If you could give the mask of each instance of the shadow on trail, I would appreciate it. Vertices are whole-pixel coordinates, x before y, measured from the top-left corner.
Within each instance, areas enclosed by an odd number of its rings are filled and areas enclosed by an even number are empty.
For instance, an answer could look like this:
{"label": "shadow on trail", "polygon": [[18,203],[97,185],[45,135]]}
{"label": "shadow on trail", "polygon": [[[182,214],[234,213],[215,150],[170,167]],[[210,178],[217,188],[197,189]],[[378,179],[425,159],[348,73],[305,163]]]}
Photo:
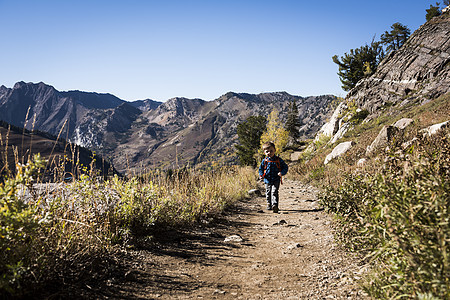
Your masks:
{"label": "shadow on trail", "polygon": [[313,209],[304,209],[296,210],[286,209],[280,210],[281,212],[294,213],[300,213],[317,212],[324,211],[324,208],[315,208]]}
{"label": "shadow on trail", "polygon": [[[244,228],[256,225],[243,219],[237,219],[235,215],[240,215],[244,216],[255,212],[241,203],[237,203],[234,207],[227,209],[221,216],[217,217],[211,221],[194,225],[189,227],[163,230],[163,229],[153,232],[151,236],[140,239],[136,239],[133,243],[133,247],[138,251],[143,250],[153,255],[162,257],[166,256],[183,259],[204,265],[212,265],[215,261],[224,259],[223,254],[228,250],[235,248],[246,247],[251,245],[245,242],[241,243],[225,242],[224,239],[228,236],[239,233]],[[230,256],[226,255],[227,260]]]}
{"label": "shadow on trail", "polygon": [[242,228],[253,226],[255,225],[246,221],[234,220],[232,221],[222,218],[205,225],[192,227],[177,230],[161,231],[153,234],[151,242],[147,244],[136,245],[138,249],[147,251],[155,255],[162,256],[166,255],[191,260],[196,259],[198,263],[206,263],[209,259],[205,259],[206,254],[212,250],[227,250],[231,248],[237,248],[242,247],[242,244],[229,243],[223,241],[227,236],[235,234]]}
{"label": "shadow on trail", "polygon": [[[103,292],[110,297],[115,298],[119,295],[126,295],[127,299],[145,299],[138,295],[132,295],[132,291],[136,291],[136,286],[140,286],[139,290],[152,291],[165,291],[164,295],[169,295],[174,291],[189,293],[207,287],[211,287],[211,283],[202,281],[190,275],[188,269],[184,272],[171,272],[171,270],[185,264],[194,263],[204,267],[212,266],[220,262],[236,258],[244,258],[240,255],[231,255],[233,248],[254,247],[249,243],[235,243],[223,241],[228,236],[237,234],[244,228],[256,225],[244,220],[236,220],[236,214],[245,215],[253,211],[238,203],[235,207],[228,209],[224,214],[210,222],[199,224],[191,227],[157,231],[148,239],[141,241],[137,240],[133,245],[135,253],[145,253],[144,257],[131,254],[125,254],[122,261],[123,274],[130,271],[135,273],[131,279],[119,280],[111,286],[102,288]],[[148,261],[143,263],[140,259]],[[141,264],[140,268],[135,266]]]}

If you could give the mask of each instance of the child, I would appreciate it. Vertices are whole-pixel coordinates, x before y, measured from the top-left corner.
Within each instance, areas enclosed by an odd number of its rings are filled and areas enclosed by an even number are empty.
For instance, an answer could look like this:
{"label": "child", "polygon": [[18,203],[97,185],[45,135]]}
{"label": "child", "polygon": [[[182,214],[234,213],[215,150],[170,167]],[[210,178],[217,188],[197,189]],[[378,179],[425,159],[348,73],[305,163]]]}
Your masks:
{"label": "child", "polygon": [[279,157],[275,155],[276,150],[273,142],[267,142],[262,145],[266,157],[261,163],[259,169],[259,173],[260,179],[264,179],[266,191],[267,209],[270,210],[277,214],[279,210],[278,206],[279,194],[279,189],[282,177],[288,172],[288,167],[286,163]]}

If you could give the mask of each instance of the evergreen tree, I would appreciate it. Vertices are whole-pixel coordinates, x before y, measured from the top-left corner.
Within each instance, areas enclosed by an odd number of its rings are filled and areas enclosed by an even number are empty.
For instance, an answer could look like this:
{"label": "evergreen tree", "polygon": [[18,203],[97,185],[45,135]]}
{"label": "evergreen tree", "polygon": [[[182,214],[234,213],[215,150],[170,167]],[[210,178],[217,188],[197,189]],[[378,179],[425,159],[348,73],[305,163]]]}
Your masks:
{"label": "evergreen tree", "polygon": [[266,118],[262,116],[251,116],[241,123],[237,125],[237,132],[240,144],[236,145],[237,153],[241,165],[247,165],[255,167],[257,163],[254,156],[260,148],[260,140],[261,136],[266,129]]}
{"label": "evergreen tree", "polygon": [[348,91],[354,87],[358,81],[365,77],[372,75],[376,70],[380,62],[384,58],[385,54],[380,42],[372,41],[370,45],[366,45],[356,49],[351,49],[350,53],[346,53],[339,59],[337,55],[332,57],[333,61],[339,66],[339,70],[338,74],[344,90]]}
{"label": "evergreen tree", "polygon": [[390,32],[386,31],[385,32],[385,33],[381,35],[381,43],[387,45],[387,49],[386,49],[388,52],[397,50],[405,43],[409,36],[411,32],[409,28],[405,26],[398,22],[397,22],[390,26],[392,30]]}
{"label": "evergreen tree", "polygon": [[426,21],[430,21],[433,17],[441,15],[441,12],[439,8],[440,5],[439,2],[436,2],[436,6],[434,6],[430,4],[430,8],[428,9],[426,9]]}
{"label": "evergreen tree", "polygon": [[[272,141],[275,145],[277,153],[280,153],[285,147],[287,145],[289,133],[283,126],[279,118],[279,113],[275,108],[269,115],[265,132],[261,135],[260,144],[270,141]],[[262,149],[258,152],[263,156]]]}
{"label": "evergreen tree", "polygon": [[301,125],[298,115],[298,109],[295,98],[294,101],[289,104],[289,109],[285,128],[288,132],[289,136],[294,142],[298,139],[299,135],[299,129]]}

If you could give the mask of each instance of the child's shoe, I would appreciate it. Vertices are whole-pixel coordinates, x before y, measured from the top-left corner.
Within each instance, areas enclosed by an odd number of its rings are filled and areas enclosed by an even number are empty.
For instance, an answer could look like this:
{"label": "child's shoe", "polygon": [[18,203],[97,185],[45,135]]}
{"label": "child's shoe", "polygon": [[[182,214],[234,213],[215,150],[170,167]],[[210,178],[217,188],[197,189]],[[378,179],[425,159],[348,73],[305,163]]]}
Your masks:
{"label": "child's shoe", "polygon": [[273,209],[273,213],[278,213],[278,210],[279,212],[278,206],[273,206],[272,211]]}

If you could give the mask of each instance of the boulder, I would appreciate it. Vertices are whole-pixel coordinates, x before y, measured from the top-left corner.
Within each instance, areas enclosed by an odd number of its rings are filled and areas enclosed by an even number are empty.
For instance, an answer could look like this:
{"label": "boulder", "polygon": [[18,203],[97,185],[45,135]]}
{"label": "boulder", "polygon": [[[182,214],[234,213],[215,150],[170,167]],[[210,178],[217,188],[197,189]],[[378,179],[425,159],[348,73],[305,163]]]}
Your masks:
{"label": "boulder", "polygon": [[257,197],[262,196],[261,191],[257,189],[252,189],[248,191],[248,194],[251,196],[255,196]]}
{"label": "boulder", "polygon": [[414,122],[414,120],[409,118],[402,118],[393,124],[393,126],[401,130],[402,130],[408,126],[412,123]]}
{"label": "boulder", "polygon": [[402,118],[390,126],[384,126],[380,131],[378,135],[372,143],[366,149],[366,156],[370,156],[374,152],[379,149],[385,147],[392,141],[394,136],[401,130],[403,130],[415,121],[412,119],[406,118]]}
{"label": "boulder", "polygon": [[343,137],[345,133],[349,131],[352,127],[350,123],[343,123],[339,128],[339,130],[337,131],[329,142],[331,144],[333,144]]}
{"label": "boulder", "polygon": [[238,243],[243,241],[243,238],[239,235],[233,235],[226,237],[224,240],[224,242],[238,242]]}
{"label": "boulder", "polygon": [[367,160],[366,158],[362,158],[358,160],[357,165],[359,167],[361,167],[365,165],[367,161]]}
{"label": "boulder", "polygon": [[440,124],[435,124],[426,128],[421,130],[422,134],[423,133],[425,137],[426,135],[431,136],[435,134],[440,130],[448,127],[449,125],[449,121],[445,121],[447,122],[438,123]]}
{"label": "boulder", "polygon": [[327,155],[324,162],[325,165],[333,159],[342,155],[345,153],[353,146],[354,142],[350,141],[346,142],[343,142],[337,145],[330,154]]}
{"label": "boulder", "polygon": [[299,160],[302,153],[301,151],[293,151],[295,152],[291,153],[290,160],[293,161],[297,161]]}
{"label": "boulder", "polygon": [[342,114],[345,110],[347,107],[345,103],[346,102],[341,102],[336,108],[331,117],[329,121],[323,125],[317,133],[315,138],[314,141],[318,141],[319,140],[321,136],[327,136],[332,137],[339,129],[339,123],[341,119]]}
{"label": "boulder", "polygon": [[375,151],[383,147],[387,146],[392,139],[399,130],[397,127],[393,126],[383,126],[378,135],[372,143],[366,149],[366,156],[370,156]]}

